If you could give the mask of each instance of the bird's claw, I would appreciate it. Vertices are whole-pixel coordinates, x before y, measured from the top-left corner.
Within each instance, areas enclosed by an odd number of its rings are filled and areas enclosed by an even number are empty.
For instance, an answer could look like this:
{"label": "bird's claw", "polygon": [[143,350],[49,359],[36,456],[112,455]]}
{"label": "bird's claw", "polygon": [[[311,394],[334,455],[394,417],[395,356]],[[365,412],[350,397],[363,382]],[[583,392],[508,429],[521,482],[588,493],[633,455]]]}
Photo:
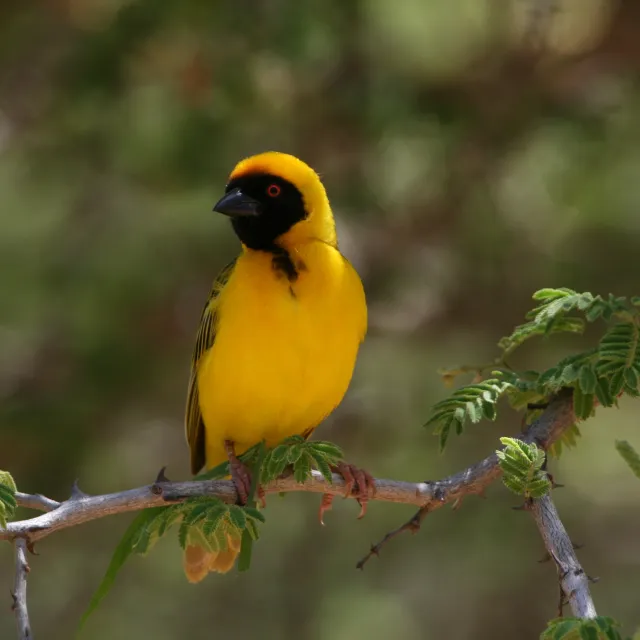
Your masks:
{"label": "bird's claw", "polygon": [[[225,446],[229,462],[229,468],[233,482],[237,492],[239,502],[243,505],[247,504],[251,492],[252,480],[252,473],[248,466],[243,463],[235,454],[235,448],[232,442],[226,441]],[[264,488],[259,484],[256,491],[260,507],[264,508],[266,505]]]}
{"label": "bird's claw", "polygon": [[[340,462],[331,469],[342,476],[345,482],[345,490],[344,497],[355,497],[361,508],[357,519],[361,519],[366,514],[368,499],[375,496],[375,480],[368,472],[353,465],[342,462]],[[323,517],[325,512],[331,509],[334,495],[328,494],[324,494],[320,505],[319,516],[320,523],[324,525]]]}
{"label": "bird's claw", "polygon": [[251,473],[247,466],[245,465],[237,459],[234,461],[230,461],[230,469],[232,480],[238,494],[239,502],[243,505],[247,503],[251,488],[252,480]]}
{"label": "bird's claw", "polygon": [[323,494],[320,507],[318,517],[319,515],[319,521],[322,526],[326,525],[325,524],[323,519],[325,511],[331,510],[334,497],[332,494]]}

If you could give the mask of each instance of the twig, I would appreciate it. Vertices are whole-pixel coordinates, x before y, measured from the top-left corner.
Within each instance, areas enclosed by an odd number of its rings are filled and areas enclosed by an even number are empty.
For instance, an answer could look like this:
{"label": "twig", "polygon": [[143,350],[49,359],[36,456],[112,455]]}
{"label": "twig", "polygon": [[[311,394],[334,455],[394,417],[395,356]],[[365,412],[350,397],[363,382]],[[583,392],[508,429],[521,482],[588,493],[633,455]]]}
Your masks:
{"label": "twig", "polygon": [[[429,482],[432,498],[424,503],[416,514],[403,525],[386,536],[378,543],[372,546],[371,551],[356,564],[361,569],[373,555],[378,555],[382,547],[402,531],[416,531],[426,514],[448,503],[458,503],[467,495],[482,494],[491,483],[503,474],[495,453],[464,470],[437,482]],[[565,391],[552,400],[541,416],[532,423],[518,438],[529,443],[533,442],[546,449],[561,436],[575,421],[571,391]]]}
{"label": "twig", "polygon": [[30,570],[26,557],[27,544],[26,540],[18,538],[15,542],[16,567],[15,572],[14,590],[12,594],[13,599],[13,603],[12,607],[15,613],[19,640],[33,640],[30,627],[27,606],[27,575]]}
{"label": "twig", "polygon": [[398,535],[406,531],[412,533],[416,533],[420,528],[422,520],[427,512],[427,508],[421,509],[409,520],[399,527],[386,534],[377,544],[371,546],[370,551],[360,560],[356,563],[356,568],[362,570],[367,561],[373,556],[378,556],[381,549],[385,544]]}
{"label": "twig", "polygon": [[558,568],[559,580],[561,590],[559,609],[561,615],[562,605],[566,599],[572,610],[574,616],[582,618],[594,618],[597,614],[589,590],[589,578],[582,568],[576,556],[573,545],[559,517],[558,512],[549,494],[531,502],[529,508],[535,520],[544,542],[546,549]]}
{"label": "twig", "polygon": [[19,505],[23,507],[41,511],[50,511],[59,507],[60,503],[56,501],[39,494],[28,494],[20,492],[16,492],[15,496]]}

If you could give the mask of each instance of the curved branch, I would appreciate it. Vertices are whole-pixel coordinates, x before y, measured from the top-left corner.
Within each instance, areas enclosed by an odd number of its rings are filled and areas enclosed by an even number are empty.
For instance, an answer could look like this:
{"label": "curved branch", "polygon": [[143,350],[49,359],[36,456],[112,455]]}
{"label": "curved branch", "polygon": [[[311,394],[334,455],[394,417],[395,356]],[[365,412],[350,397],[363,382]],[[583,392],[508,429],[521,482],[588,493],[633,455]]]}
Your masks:
{"label": "curved branch", "polygon": [[[237,495],[231,480],[216,480],[177,482],[158,480],[151,485],[121,492],[96,496],[87,496],[78,491],[73,492],[71,498],[59,504],[47,498],[18,493],[16,497],[20,505],[49,511],[44,514],[30,519],[8,523],[7,528],[0,531],[0,539],[27,538],[31,544],[57,531],[110,515],[178,502],[190,497],[203,496],[215,496],[229,503],[236,503]],[[457,502],[467,495],[482,493],[502,473],[495,452],[478,463],[439,481],[428,481],[415,483],[377,478],[375,500],[415,505],[421,509],[412,520],[414,527],[416,516],[421,520],[424,514],[452,502]],[[557,439],[575,420],[570,393],[563,393],[553,400],[544,412],[520,437],[527,442],[535,441],[544,448]],[[314,471],[311,478],[303,484],[298,484],[292,476],[284,477],[264,487],[266,493],[299,491],[344,495],[344,479],[335,473],[329,485],[320,473]]]}
{"label": "curved branch", "polygon": [[[215,496],[229,503],[236,503],[238,496],[231,480],[215,480],[180,482],[168,482],[161,473],[153,484],[121,492],[97,496],[86,496],[75,485],[70,498],[60,503],[40,495],[15,493],[19,506],[46,511],[41,515],[29,519],[8,523],[7,528],[0,531],[0,539],[15,540],[17,557],[15,606],[19,625],[28,632],[28,619],[26,609],[26,548],[56,531],[114,514],[180,502],[190,497]],[[420,508],[409,521],[389,534],[358,563],[360,569],[372,555],[377,555],[384,544],[403,531],[417,531],[426,514],[449,503],[458,504],[466,495],[481,494],[502,472],[494,453],[474,465],[441,480],[415,483],[395,480],[376,479],[376,494],[374,500],[416,505]],[[588,590],[588,577],[581,568],[550,496],[528,503],[550,554],[559,570],[561,588],[572,608],[574,615],[581,617],[594,617],[596,612]],[[534,442],[546,450],[575,422],[571,390],[565,390],[553,399],[543,413],[518,437],[525,442]],[[301,491],[323,494],[343,495],[345,482],[341,476],[333,473],[331,485],[318,471],[314,471],[306,483],[298,484],[292,476],[283,477],[265,486],[265,493]]]}
{"label": "curved branch", "polygon": [[[452,502],[456,505],[467,495],[482,494],[491,483],[503,474],[498,462],[497,454],[493,453],[481,461],[464,470],[437,482],[426,483],[433,489],[432,495],[411,518],[398,528],[388,534],[379,542],[371,547],[369,552],[356,564],[361,570],[372,556],[377,556],[384,545],[402,532],[416,532],[427,514],[440,507]],[[572,390],[568,389],[559,393],[549,404],[543,413],[517,438],[528,443],[535,443],[545,450],[558,439],[576,420],[573,408]]]}
{"label": "curved branch", "polygon": [[[228,503],[234,503],[238,500],[235,488],[231,480],[207,480],[180,482],[158,482],[138,488],[116,493],[94,496],[77,495],[63,502],[59,506],[35,518],[7,523],[7,528],[0,531],[0,539],[26,538],[33,543],[57,531],[110,515],[179,502],[191,497],[206,496],[217,497]],[[377,478],[375,500],[408,504],[421,506],[434,498],[433,483],[414,483]],[[332,477],[332,484],[328,484],[320,472],[314,470],[310,479],[303,484],[298,484],[292,476],[282,478],[264,487],[266,493],[302,491],[322,494],[327,493],[338,496],[344,495],[344,478],[334,473]],[[19,505],[49,510],[50,501],[40,501],[27,494],[15,494]]]}

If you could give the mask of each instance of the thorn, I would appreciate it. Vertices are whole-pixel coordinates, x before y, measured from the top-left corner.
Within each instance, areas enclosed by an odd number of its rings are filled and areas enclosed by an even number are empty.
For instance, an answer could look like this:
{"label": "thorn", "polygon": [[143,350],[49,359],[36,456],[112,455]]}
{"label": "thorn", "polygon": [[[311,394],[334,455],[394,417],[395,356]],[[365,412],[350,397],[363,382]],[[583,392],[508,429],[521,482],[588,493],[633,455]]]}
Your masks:
{"label": "thorn", "polygon": [[156,484],[166,482],[170,482],[170,480],[166,477],[165,472],[167,468],[167,466],[163,466],[158,473],[154,482],[154,484]]}
{"label": "thorn", "polygon": [[541,559],[536,562],[540,563],[544,563],[548,562],[552,559],[550,554],[547,552]]}
{"label": "thorn", "polygon": [[529,508],[526,502],[521,505],[511,507],[512,510],[517,511],[525,511],[529,509]]}
{"label": "thorn", "polygon": [[563,488],[565,485],[556,482],[553,475],[549,472],[547,470],[547,475],[549,480],[551,484],[551,488],[554,489],[559,488]]}
{"label": "thorn", "polygon": [[463,497],[458,497],[454,502],[452,506],[452,510],[458,510],[462,503]]}
{"label": "thorn", "polygon": [[11,611],[14,612],[15,612],[17,605],[17,597],[15,593],[11,590],[9,591],[10,595],[13,601],[11,607]]}
{"label": "thorn", "polygon": [[75,479],[71,489],[70,500],[76,500],[88,497],[88,495],[80,489],[78,483],[78,479]]}
{"label": "thorn", "polygon": [[594,584],[600,581],[600,577],[593,577],[587,574],[586,573],[587,578],[590,583],[594,583]]}
{"label": "thorn", "polygon": [[33,542],[29,540],[27,540],[26,545],[28,551],[33,555],[40,555],[39,553],[35,551],[35,542]]}
{"label": "thorn", "polygon": [[576,543],[572,541],[572,545],[574,550],[579,550],[583,548],[584,548],[585,544],[583,543]]}

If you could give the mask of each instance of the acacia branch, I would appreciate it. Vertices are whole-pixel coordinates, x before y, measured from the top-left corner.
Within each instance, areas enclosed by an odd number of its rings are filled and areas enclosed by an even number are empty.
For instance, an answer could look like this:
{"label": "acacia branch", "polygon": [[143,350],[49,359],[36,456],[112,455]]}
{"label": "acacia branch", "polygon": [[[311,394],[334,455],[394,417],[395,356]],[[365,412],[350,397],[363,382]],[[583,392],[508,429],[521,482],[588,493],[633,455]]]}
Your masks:
{"label": "acacia branch", "polygon": [[[149,485],[116,493],[89,497],[75,488],[69,500],[58,503],[45,497],[19,493],[15,495],[20,506],[48,511],[34,518],[8,523],[7,528],[0,531],[0,539],[27,538],[31,544],[44,538],[56,531],[114,514],[180,502],[190,497],[207,496],[217,497],[228,503],[236,503],[238,496],[231,480],[211,480],[176,482],[159,480]],[[414,528],[416,519],[421,520],[426,513],[453,502],[458,502],[467,495],[481,493],[502,474],[497,457],[494,453],[481,461],[457,473],[438,481],[427,481],[415,483],[377,478],[375,500],[415,505],[421,509],[410,522]],[[564,392],[553,400],[545,411],[520,437],[524,441],[537,443],[545,448],[557,439],[575,421],[571,395]],[[290,476],[281,478],[265,486],[265,493],[301,491],[339,496],[344,494],[344,479],[335,473],[330,484],[315,470],[310,479],[301,484]]]}
{"label": "acacia branch", "polygon": [[[574,616],[582,618],[594,618],[597,614],[589,590],[589,578],[582,568],[576,556],[573,545],[560,519],[555,506],[550,496],[547,495],[539,499],[531,501],[528,507],[532,514],[540,532],[549,555],[554,561],[558,570],[560,585],[564,597],[571,607]],[[563,601],[561,600],[559,609],[561,613]]]}
{"label": "acacia branch", "polygon": [[30,570],[26,557],[27,545],[27,541],[23,538],[19,538],[15,540],[15,555],[16,561],[14,587],[14,591],[12,592],[13,602],[12,607],[15,613],[19,640],[33,640],[30,627],[27,606],[27,575]]}
{"label": "acacia branch", "polygon": [[[415,533],[420,527],[422,521],[428,513],[448,503],[458,505],[463,498],[469,495],[482,495],[491,483],[502,475],[497,455],[493,453],[481,461],[440,481],[427,483],[433,490],[432,498],[426,501],[414,515],[400,527],[386,535],[381,541],[371,547],[370,551],[357,563],[356,567],[362,569],[372,556],[377,556],[385,544],[404,531]],[[558,439],[575,421],[571,390],[564,390],[551,401],[540,417],[536,420],[517,438],[528,443],[535,443],[545,450]]]}
{"label": "acacia branch", "polygon": [[[28,567],[24,550],[54,532],[113,514],[172,504],[194,497],[207,496],[216,497],[228,503],[237,503],[238,496],[231,480],[206,480],[170,483],[161,472],[154,483],[131,490],[96,496],[86,496],[75,484],[70,498],[60,503],[40,495],[15,493],[19,506],[45,511],[42,515],[10,523],[0,531],[0,539],[14,540],[16,544],[17,563],[15,604],[19,623],[23,625],[23,638],[30,638],[26,606],[26,574]],[[503,474],[494,452],[474,465],[439,481],[409,482],[375,478],[376,492],[373,500],[415,505],[420,508],[413,517],[399,528],[391,532],[357,564],[360,569],[372,555],[377,555],[384,544],[403,531],[417,532],[426,514],[452,502],[456,506],[465,496],[483,493],[488,486]],[[561,587],[576,617],[593,617],[596,613],[588,591],[588,578],[577,561],[572,546],[550,498],[546,497],[530,505],[548,551],[558,567]],[[525,442],[533,442],[547,450],[575,421],[571,390],[559,393],[539,417],[518,437]],[[300,491],[338,496],[344,495],[345,483],[341,476],[333,473],[331,484],[318,471],[314,471],[305,483],[297,483],[292,476],[282,477],[264,487],[265,493]]]}

